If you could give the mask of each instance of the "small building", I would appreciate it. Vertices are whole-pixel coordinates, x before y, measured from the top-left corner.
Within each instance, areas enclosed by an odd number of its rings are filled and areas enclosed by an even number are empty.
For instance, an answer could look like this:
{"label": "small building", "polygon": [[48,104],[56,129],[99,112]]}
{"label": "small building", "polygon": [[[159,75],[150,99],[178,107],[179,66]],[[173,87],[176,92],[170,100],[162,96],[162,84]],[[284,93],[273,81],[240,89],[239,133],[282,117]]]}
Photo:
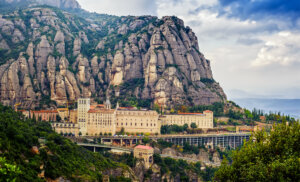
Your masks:
{"label": "small building", "polygon": [[151,147],[149,146],[139,145],[134,148],[134,157],[139,159],[143,159],[145,163],[145,166],[147,169],[150,168],[153,163],[153,159],[154,149]]}
{"label": "small building", "polygon": [[58,112],[57,110],[42,110],[38,111],[30,111],[30,118],[36,117],[35,118],[36,120],[47,121],[53,121],[55,122],[57,118]]}
{"label": "small building", "polygon": [[266,117],[265,116],[261,116],[259,117],[261,121],[266,121]]}
{"label": "small building", "polygon": [[153,134],[157,133],[158,135],[160,132],[160,128],[161,126],[159,120],[158,121],[159,116],[157,112],[156,111],[148,110],[138,110],[134,108],[119,107],[118,109],[117,107],[116,118],[116,131],[118,132],[122,130],[123,127],[125,131],[125,132],[132,133],[142,133],[147,134],[145,133]]}
{"label": "small building", "polygon": [[52,123],[51,125],[53,130],[57,133],[60,134],[68,135],[72,134],[72,135],[77,137],[78,135],[79,137],[79,128],[78,124],[70,123]]}
{"label": "small building", "polygon": [[197,128],[202,128],[206,129],[213,128],[213,112],[208,110],[207,110],[202,113],[186,113],[172,114],[168,114],[160,116],[160,119],[162,123],[162,125],[177,125],[182,126],[185,124],[186,124],[190,127],[191,124],[194,123],[197,125]]}

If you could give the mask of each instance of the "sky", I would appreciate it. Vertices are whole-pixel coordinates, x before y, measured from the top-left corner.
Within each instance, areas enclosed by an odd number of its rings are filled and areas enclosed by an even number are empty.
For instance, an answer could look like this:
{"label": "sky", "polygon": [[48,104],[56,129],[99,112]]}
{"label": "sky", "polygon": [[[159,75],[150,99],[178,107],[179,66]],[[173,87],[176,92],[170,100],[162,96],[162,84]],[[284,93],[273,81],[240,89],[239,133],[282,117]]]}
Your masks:
{"label": "sky", "polygon": [[190,26],[196,34],[198,38],[200,51],[210,60],[215,80],[220,83],[229,99],[240,98],[300,98],[300,0],[125,0],[78,0],[83,9],[94,12],[116,15],[151,15],[160,17],[174,15],[184,20],[186,26]]}

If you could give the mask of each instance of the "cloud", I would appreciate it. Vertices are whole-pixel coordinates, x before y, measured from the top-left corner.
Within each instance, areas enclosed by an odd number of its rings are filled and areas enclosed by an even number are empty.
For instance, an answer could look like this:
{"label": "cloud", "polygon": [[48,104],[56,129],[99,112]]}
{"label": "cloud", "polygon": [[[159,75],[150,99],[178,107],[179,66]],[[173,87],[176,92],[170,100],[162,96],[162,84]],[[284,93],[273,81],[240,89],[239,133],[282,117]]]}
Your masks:
{"label": "cloud", "polygon": [[78,0],[83,9],[87,9],[87,10],[103,14],[107,14],[120,16],[135,15],[156,15],[156,9],[157,11],[156,3],[155,1],[149,0]]}
{"label": "cloud", "polygon": [[272,64],[277,64],[281,66],[289,66],[295,64],[300,64],[300,44],[299,46],[300,38],[300,32],[292,32],[284,31],[269,37],[265,39],[265,44],[260,50],[258,54],[256,59],[252,62],[252,66],[259,67],[263,67],[268,66]]}
{"label": "cloud", "polygon": [[253,38],[239,38],[237,41],[237,43],[245,45],[252,45],[262,43],[263,41],[259,39]]}
{"label": "cloud", "polygon": [[224,14],[233,17],[237,17],[244,20],[247,19],[254,19],[258,20],[266,18],[266,17],[279,18],[279,17],[287,19],[296,20],[299,18],[300,12],[300,1],[298,0],[219,0],[220,6],[220,10],[221,14]]}

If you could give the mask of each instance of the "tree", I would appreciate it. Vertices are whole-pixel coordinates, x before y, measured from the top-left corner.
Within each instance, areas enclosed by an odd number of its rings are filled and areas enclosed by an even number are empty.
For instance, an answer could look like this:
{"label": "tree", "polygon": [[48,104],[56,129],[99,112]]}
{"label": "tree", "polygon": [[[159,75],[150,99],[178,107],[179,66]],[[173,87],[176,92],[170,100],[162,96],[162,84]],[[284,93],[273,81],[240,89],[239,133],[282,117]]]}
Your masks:
{"label": "tree", "polygon": [[62,119],[61,118],[59,115],[56,115],[56,120],[57,122],[61,122]]}
{"label": "tree", "polygon": [[215,180],[218,181],[299,181],[300,177],[300,163],[299,159],[300,153],[300,125],[297,121],[287,126],[286,123],[278,124],[277,126],[273,125],[273,130],[268,133],[265,131],[259,131],[253,134],[250,140],[244,144],[241,149],[233,152],[232,164],[229,164],[227,160],[224,160],[220,168],[215,175]]}
{"label": "tree", "polygon": [[193,129],[196,129],[197,127],[196,123],[192,122],[194,123],[191,123],[190,127]]}
{"label": "tree", "polygon": [[186,131],[187,131],[188,127],[188,124],[185,123],[183,126],[183,130]]}
{"label": "tree", "polygon": [[82,134],[82,132],[79,132],[79,136],[83,135]]}
{"label": "tree", "polygon": [[21,172],[19,168],[15,165],[11,164],[8,163],[5,158],[1,157],[0,158],[0,181],[15,182],[17,178]]}
{"label": "tree", "polygon": [[144,144],[146,144],[150,142],[150,141],[149,137],[144,137],[142,140]]}
{"label": "tree", "polygon": [[180,105],[179,112],[184,113],[186,113],[188,111],[187,106],[182,105],[181,107]]}
{"label": "tree", "polygon": [[120,135],[124,135],[125,134],[125,130],[124,127],[122,127],[119,133]]}

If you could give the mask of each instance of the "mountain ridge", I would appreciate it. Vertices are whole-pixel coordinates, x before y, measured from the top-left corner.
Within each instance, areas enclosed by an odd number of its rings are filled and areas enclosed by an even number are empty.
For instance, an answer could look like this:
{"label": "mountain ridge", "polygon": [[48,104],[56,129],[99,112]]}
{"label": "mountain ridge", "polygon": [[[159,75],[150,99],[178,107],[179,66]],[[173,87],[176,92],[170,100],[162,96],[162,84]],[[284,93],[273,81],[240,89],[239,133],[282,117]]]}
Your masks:
{"label": "mountain ridge", "polygon": [[0,0],[0,4],[1,2],[2,6],[15,7],[19,7],[19,8],[35,5],[47,5],[59,8],[66,9],[81,9],[81,7],[79,3],[75,0]]}
{"label": "mountain ridge", "polygon": [[147,105],[155,103],[171,107],[179,104],[196,105],[211,104],[215,102],[222,102],[226,101],[226,96],[219,84],[213,79],[210,63],[199,50],[197,38],[190,27],[185,27],[183,21],[176,17],[166,16],[161,19],[151,16],[134,16],[120,17],[90,13],[83,10],[79,11],[77,16],[57,8],[45,6],[36,6],[23,9],[4,15],[0,19],[0,32],[1,64],[0,68],[1,88],[0,101],[8,105],[12,105],[21,102],[23,108],[46,107],[56,107],[65,103],[69,100],[75,100],[80,97],[91,97],[100,100],[110,97],[114,102],[125,99],[131,98],[135,100],[146,100]]}

